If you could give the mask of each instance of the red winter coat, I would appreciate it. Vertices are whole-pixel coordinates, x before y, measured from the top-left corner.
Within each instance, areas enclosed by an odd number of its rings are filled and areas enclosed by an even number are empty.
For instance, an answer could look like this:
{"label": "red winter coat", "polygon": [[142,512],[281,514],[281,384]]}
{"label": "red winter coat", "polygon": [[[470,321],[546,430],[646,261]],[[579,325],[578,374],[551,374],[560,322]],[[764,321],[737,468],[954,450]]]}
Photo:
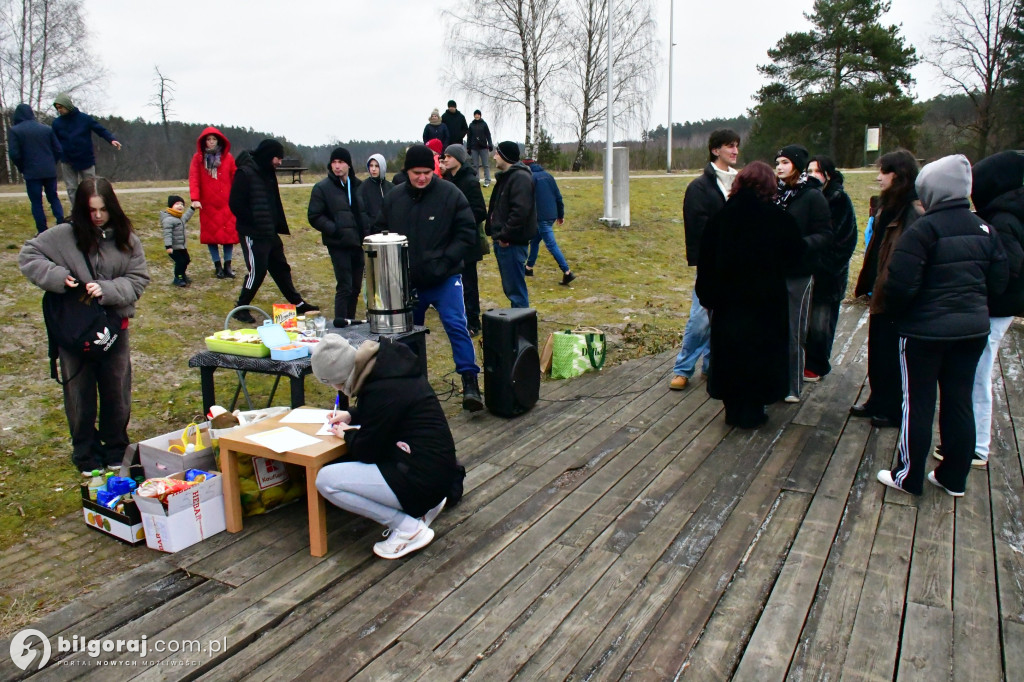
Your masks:
{"label": "red winter coat", "polygon": [[[203,130],[197,141],[197,152],[192,159],[189,173],[190,195],[192,201],[199,201],[202,205],[200,212],[200,243],[205,244],[215,244],[224,245],[239,243],[235,217],[227,204],[236,169],[235,161],[230,152],[230,141],[216,128],[211,126]],[[222,142],[221,162],[215,178],[206,168],[204,159],[205,138],[211,134],[216,135]]]}

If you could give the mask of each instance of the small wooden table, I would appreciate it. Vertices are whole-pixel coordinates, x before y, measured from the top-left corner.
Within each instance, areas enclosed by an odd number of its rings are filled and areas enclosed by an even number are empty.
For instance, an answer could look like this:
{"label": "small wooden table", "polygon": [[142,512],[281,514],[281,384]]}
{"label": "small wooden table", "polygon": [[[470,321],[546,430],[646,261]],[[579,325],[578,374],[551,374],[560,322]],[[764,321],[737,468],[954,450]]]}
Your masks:
{"label": "small wooden table", "polygon": [[320,429],[320,424],[279,424],[288,413],[253,424],[238,428],[219,439],[223,480],[226,527],[228,532],[237,533],[243,529],[239,481],[236,453],[261,457],[305,467],[309,524],[310,550],[311,556],[324,556],[327,551],[326,504],[315,485],[318,472],[322,467],[346,453],[346,445],[344,439],[334,436],[316,436],[321,442],[282,453],[276,452],[249,440],[246,436],[264,432],[283,426],[287,426],[312,436]]}

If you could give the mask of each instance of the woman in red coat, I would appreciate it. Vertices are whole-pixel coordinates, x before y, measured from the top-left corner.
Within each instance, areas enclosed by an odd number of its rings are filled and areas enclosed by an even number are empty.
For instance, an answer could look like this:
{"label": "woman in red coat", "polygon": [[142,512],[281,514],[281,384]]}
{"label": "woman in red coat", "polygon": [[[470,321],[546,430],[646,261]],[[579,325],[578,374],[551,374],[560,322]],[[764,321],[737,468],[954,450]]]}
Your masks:
{"label": "woman in red coat", "polygon": [[[227,204],[236,168],[235,161],[230,152],[230,141],[216,128],[211,126],[203,130],[197,141],[197,151],[192,159],[189,173],[190,193],[193,208],[200,209],[200,241],[208,246],[215,268],[216,278],[235,278],[231,267],[233,246],[239,242],[234,215]],[[218,246],[223,246],[223,267]]]}

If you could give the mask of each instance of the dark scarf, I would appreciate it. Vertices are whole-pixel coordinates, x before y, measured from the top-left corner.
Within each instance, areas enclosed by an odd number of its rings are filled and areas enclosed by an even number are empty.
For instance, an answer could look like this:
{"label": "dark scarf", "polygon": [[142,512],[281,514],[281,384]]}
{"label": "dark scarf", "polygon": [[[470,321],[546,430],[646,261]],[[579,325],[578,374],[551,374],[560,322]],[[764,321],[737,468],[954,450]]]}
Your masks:
{"label": "dark scarf", "polygon": [[222,147],[219,143],[214,152],[204,152],[204,160],[207,171],[217,169],[221,165]]}
{"label": "dark scarf", "polygon": [[806,172],[802,172],[795,184],[791,186],[781,180],[778,181],[778,191],[775,199],[775,203],[784,209],[788,208],[793,199],[807,187],[821,187],[821,183],[815,178],[811,178]]}

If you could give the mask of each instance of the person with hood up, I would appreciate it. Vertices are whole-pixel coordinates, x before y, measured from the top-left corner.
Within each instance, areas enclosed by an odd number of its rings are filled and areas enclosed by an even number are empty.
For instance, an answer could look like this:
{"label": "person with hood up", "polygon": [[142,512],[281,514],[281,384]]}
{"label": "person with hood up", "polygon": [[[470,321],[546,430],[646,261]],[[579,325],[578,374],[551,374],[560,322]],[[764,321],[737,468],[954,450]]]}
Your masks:
{"label": "person with hood up", "polygon": [[441,116],[442,123],[447,127],[449,134],[449,140],[444,147],[445,149],[452,144],[463,144],[468,130],[468,125],[465,117],[457,108],[457,103],[453,100],[449,100],[447,104],[447,109]]}
{"label": "person with hood up", "polygon": [[[278,140],[264,138],[252,153],[245,153],[239,164],[229,196],[229,206],[236,219],[236,225],[247,270],[236,306],[247,306],[252,302],[268,272],[287,301],[296,305],[296,313],[301,315],[319,308],[304,301],[302,295],[295,289],[280,234],[290,234],[280,196],[276,172],[284,157],[284,147]],[[241,322],[252,323],[256,320],[247,309],[236,314],[235,318]]]}
{"label": "person with hood up", "polygon": [[469,152],[479,181],[481,167],[484,174],[483,183],[485,187],[489,186],[491,181],[490,168],[490,154],[493,150],[493,143],[488,125],[482,118],[481,110],[475,110],[473,114],[473,121],[469,122],[467,136],[467,148]]}
{"label": "person with hood up", "polygon": [[428,123],[424,128],[422,137],[424,145],[434,138],[440,140],[442,150],[448,145],[451,134],[448,128],[441,119],[438,109],[434,108],[430,114]]}
{"label": "person with hood up", "polygon": [[485,233],[493,239],[493,245],[503,290],[513,308],[529,308],[529,300],[525,277],[525,267],[530,241],[538,232],[537,210],[532,172],[520,159],[519,145],[511,140],[498,143],[494,158],[497,168],[495,187],[490,197]]}
{"label": "person with hood up", "polygon": [[[192,158],[189,171],[189,183],[192,208],[201,209],[200,220],[200,243],[207,245],[215,269],[213,274],[220,279],[236,277],[232,268],[233,246],[239,242],[235,218],[228,205],[229,197],[236,170],[236,165],[229,140],[215,127],[204,128],[196,143],[197,150]],[[221,248],[223,252],[223,262],[220,253]]]}
{"label": "person with hood up", "polygon": [[352,174],[351,155],[345,147],[337,147],[331,152],[327,176],[312,187],[307,214],[308,222],[322,234],[322,240],[329,252],[336,280],[334,316],[340,326],[344,326],[342,321],[355,319],[364,269],[362,242],[368,231],[364,230],[358,199],[360,181]]}
{"label": "person with hood up", "polygon": [[396,559],[427,546],[435,536],[430,524],[444,508],[453,485],[459,490],[466,471],[457,462],[455,444],[444,413],[432,387],[420,371],[417,357],[407,346],[384,337],[377,341],[367,340],[356,349],[338,334],[329,334],[312,350],[311,369],[319,380],[355,399],[355,408],[330,414],[328,423],[336,435],[346,440],[347,452],[343,462],[327,465],[317,473],[316,488],[328,501],[345,510],[385,525],[384,540],[374,544],[373,552],[381,558]]}
{"label": "person with hood up", "polygon": [[[1007,259],[1010,279],[1004,293],[990,293],[988,300],[990,331],[975,374],[972,396],[976,436],[972,465],[977,468],[987,467],[990,454],[992,403],[992,372],[1002,339],[1015,317],[1024,317],[1024,151],[1007,150],[990,156],[976,163],[972,170],[972,199],[978,216],[995,228]],[[937,459],[945,458],[941,444],[934,453]]]}
{"label": "person with hood up", "polygon": [[394,187],[393,183],[386,179],[387,163],[383,155],[379,154],[372,154],[367,161],[367,169],[369,176],[359,187],[357,200],[361,214],[361,220],[364,230],[371,231],[379,213],[383,197]]}
{"label": "person with hood up", "polygon": [[462,274],[464,299],[469,335],[474,338],[481,330],[481,324],[477,264],[489,250],[488,243],[482,229],[482,225],[486,218],[486,205],[475,173],[468,163],[468,155],[462,144],[449,145],[440,161],[445,173],[444,177],[458,187],[468,201],[472,210],[477,229],[479,247],[468,254]]}
{"label": "person with hood up", "polygon": [[779,185],[776,203],[794,216],[805,243],[803,264],[793,272],[788,282],[789,293],[790,357],[789,361],[790,387],[786,402],[799,403],[804,374],[805,348],[809,319],[813,282],[812,274],[832,241],[831,215],[828,203],[821,191],[821,182],[805,173],[809,160],[809,152],[802,146],[793,144],[782,148],[776,155],[776,173]]}
{"label": "person with hood up", "polygon": [[804,380],[810,382],[817,381],[831,371],[830,359],[841,303],[848,287],[849,262],[857,243],[858,236],[856,218],[852,202],[844,188],[844,177],[830,157],[820,155],[812,157],[808,165],[808,175],[823,183],[822,191],[828,201],[833,231],[833,240],[830,246],[822,252],[821,257],[813,273],[814,281],[807,339]]}
{"label": "person with hood up", "polygon": [[560,285],[567,286],[576,278],[560,249],[554,235],[553,226],[556,222],[560,227],[564,222],[564,203],[556,181],[538,162],[527,159],[526,163],[533,175],[538,223],[538,232],[531,240],[525,271],[525,276],[533,276],[533,269],[539,253],[539,245],[542,240],[563,274]]}
{"label": "person with hood up", "polygon": [[64,212],[57,189],[57,166],[62,154],[62,149],[56,135],[50,127],[38,122],[30,106],[22,103],[15,108],[12,126],[9,131],[8,152],[10,158],[24,178],[33,216],[38,234],[48,229],[42,201],[44,192],[56,224],[64,223]]}
{"label": "person with hood up", "polygon": [[60,93],[52,102],[59,116],[52,122],[52,128],[62,148],[63,174],[69,199],[73,205],[76,188],[86,177],[95,177],[95,154],[91,134],[94,133],[112,145],[115,149],[120,150],[122,145],[113,134],[92,117],[76,108],[70,96],[66,93]]}
{"label": "person with hood up", "polygon": [[939,428],[943,458],[936,469],[928,474],[928,481],[955,497],[963,496],[976,440],[972,393],[976,370],[990,331],[988,299],[1004,291],[1009,277],[1008,263],[996,230],[970,211],[971,165],[964,155],[952,155],[926,165],[916,179],[916,188],[926,213],[903,232],[895,246],[884,287],[888,310],[896,315],[900,339],[900,362],[903,384],[903,407],[895,468],[879,470],[876,478],[884,485],[916,495],[921,495],[930,445],[937,389],[940,396]]}
{"label": "person with hood up", "polygon": [[465,196],[454,185],[436,177],[433,172],[434,154],[424,145],[414,145],[407,150],[404,167],[409,180],[385,195],[375,227],[377,231],[387,230],[407,237],[409,246],[409,280],[419,299],[412,315],[415,325],[423,325],[427,308],[432,305],[437,310],[451,346],[456,370],[463,380],[463,409],[475,412],[484,408],[478,384],[479,367],[476,363],[474,345],[468,332],[463,291],[462,272],[477,247],[477,234],[473,213]]}

